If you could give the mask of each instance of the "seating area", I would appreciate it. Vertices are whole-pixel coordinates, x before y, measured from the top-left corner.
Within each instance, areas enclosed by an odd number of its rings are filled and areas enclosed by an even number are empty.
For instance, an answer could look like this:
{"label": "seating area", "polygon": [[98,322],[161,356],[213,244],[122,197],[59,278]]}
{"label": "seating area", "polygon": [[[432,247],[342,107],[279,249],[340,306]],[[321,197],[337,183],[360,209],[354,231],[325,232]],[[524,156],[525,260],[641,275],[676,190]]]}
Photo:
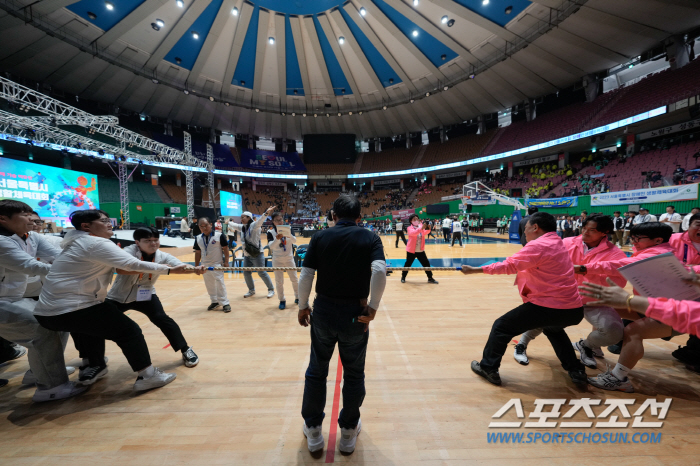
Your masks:
{"label": "seating area", "polygon": [[185,186],[178,186],[174,183],[165,182],[161,181],[161,186],[165,191],[168,195],[175,203],[186,204],[186,190]]}
{"label": "seating area", "polygon": [[282,187],[257,187],[255,191],[248,187],[242,187],[241,192],[243,203],[243,208],[250,211],[255,214],[262,214],[266,209],[272,205],[276,205],[282,212],[287,213],[292,212],[289,201],[295,193],[289,192],[285,193]]}
{"label": "seating area", "polygon": [[459,182],[457,183],[453,183],[434,186],[434,187],[427,184],[423,185],[416,196],[414,203],[415,206],[423,206],[433,204],[440,203],[442,197],[455,195],[456,194],[462,194],[462,189],[465,183],[463,182]]}
{"label": "seating area", "polygon": [[482,135],[475,134],[462,136],[449,140],[444,143],[432,143],[427,146],[420,163],[420,166],[431,166],[473,159],[479,157],[492,139],[496,134],[498,130],[494,129],[488,131]]}
{"label": "seating area", "polygon": [[[128,184],[129,192],[129,199],[131,202],[154,203],[161,203],[162,201],[151,184],[146,182],[134,181]],[[120,202],[120,197],[119,182],[116,178],[104,177],[98,177],[98,187],[100,202]]]}
{"label": "seating area", "polygon": [[405,169],[410,167],[415,157],[420,150],[421,146],[415,146],[410,149],[400,148],[395,148],[384,150],[380,152],[367,152],[363,154],[362,164],[360,169],[360,173],[371,173]]}

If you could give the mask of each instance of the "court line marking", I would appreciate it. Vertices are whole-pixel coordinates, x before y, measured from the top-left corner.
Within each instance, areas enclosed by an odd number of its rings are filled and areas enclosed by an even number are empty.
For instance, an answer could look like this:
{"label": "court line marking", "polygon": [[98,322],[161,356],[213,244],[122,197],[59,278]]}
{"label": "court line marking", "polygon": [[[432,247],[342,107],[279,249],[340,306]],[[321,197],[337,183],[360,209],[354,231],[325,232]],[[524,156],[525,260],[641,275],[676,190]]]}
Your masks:
{"label": "court line marking", "polygon": [[339,404],[340,400],[340,384],[342,377],[343,370],[340,355],[338,355],[338,361],[333,400],[330,429],[327,449],[325,463],[334,463],[335,455],[335,445],[337,436]]}

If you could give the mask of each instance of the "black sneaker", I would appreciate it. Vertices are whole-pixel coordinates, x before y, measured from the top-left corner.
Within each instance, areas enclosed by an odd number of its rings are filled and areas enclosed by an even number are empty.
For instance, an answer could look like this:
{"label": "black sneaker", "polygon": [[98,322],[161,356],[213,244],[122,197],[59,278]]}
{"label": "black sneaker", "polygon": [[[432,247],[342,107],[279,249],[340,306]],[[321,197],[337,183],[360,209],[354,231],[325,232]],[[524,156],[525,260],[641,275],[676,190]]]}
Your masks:
{"label": "black sneaker", "polygon": [[182,354],[182,358],[184,363],[186,367],[190,368],[196,366],[199,361],[198,357],[191,346]]}
{"label": "black sneaker", "polygon": [[483,377],[492,384],[500,386],[502,382],[501,381],[500,376],[498,371],[488,372],[482,369],[478,361],[472,361],[471,366],[472,371],[478,375]]}
{"label": "black sneaker", "polygon": [[431,279],[428,279],[428,283],[432,284],[436,284],[440,283],[433,278],[429,278]]}
{"label": "black sneaker", "polygon": [[401,278],[401,283],[405,283],[406,281],[406,279],[405,278]]}
{"label": "black sneaker", "polygon": [[208,306],[207,310],[210,311],[216,309],[219,305],[218,301],[217,303],[212,303]]}
{"label": "black sneaker", "polygon": [[80,366],[78,385],[91,385],[101,378],[102,378],[108,373],[108,369],[106,365],[101,366]]}
{"label": "black sneaker", "polygon": [[570,377],[575,384],[584,386],[588,384],[588,378],[586,373],[585,370],[580,370],[576,371],[570,371],[568,372]]}
{"label": "black sneaker", "polygon": [[700,354],[687,347],[680,347],[679,345],[678,349],[672,352],[672,356],[678,360],[686,364],[695,365],[699,363],[700,359]]}
{"label": "black sneaker", "polygon": [[224,305],[222,309],[224,313],[230,313],[231,311],[231,306],[227,304],[228,305]]}
{"label": "black sneaker", "polygon": [[9,382],[9,380],[7,379],[0,379],[0,387],[2,387],[8,384]]}
{"label": "black sneaker", "polygon": [[607,348],[610,353],[619,355],[621,351],[622,346],[622,342],[620,342],[617,344],[611,345],[607,347]]}

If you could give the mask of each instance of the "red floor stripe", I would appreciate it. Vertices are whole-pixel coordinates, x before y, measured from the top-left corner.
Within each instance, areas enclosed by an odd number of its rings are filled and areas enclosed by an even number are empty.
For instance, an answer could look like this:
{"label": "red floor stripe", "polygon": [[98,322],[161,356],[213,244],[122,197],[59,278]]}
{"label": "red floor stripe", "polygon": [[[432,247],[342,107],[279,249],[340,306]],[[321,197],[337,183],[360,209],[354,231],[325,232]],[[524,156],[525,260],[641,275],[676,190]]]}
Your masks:
{"label": "red floor stripe", "polygon": [[162,348],[165,349],[166,349],[170,347],[171,346],[170,343],[168,344],[167,345]]}
{"label": "red floor stripe", "polygon": [[341,391],[340,387],[342,376],[342,364],[339,356],[338,359],[338,363],[332,410],[330,427],[327,451],[325,463],[334,463],[335,453],[335,447],[338,425],[338,418],[340,397]]}

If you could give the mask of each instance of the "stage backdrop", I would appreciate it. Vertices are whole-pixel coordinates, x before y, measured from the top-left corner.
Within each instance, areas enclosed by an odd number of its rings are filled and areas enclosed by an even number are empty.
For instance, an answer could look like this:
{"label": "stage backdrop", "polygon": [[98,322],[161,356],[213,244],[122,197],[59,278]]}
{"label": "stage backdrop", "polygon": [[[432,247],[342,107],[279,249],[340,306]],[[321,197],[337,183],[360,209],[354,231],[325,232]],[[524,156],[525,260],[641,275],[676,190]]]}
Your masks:
{"label": "stage backdrop", "polygon": [[248,168],[281,171],[307,171],[299,156],[297,152],[281,152],[262,150],[244,149],[240,149],[241,167]]}
{"label": "stage backdrop", "polygon": [[44,220],[53,220],[60,226],[70,225],[68,216],[76,210],[93,209],[99,208],[97,176],[86,173],[4,158],[0,158],[0,199],[13,199],[28,203]]}
{"label": "stage backdrop", "polygon": [[220,191],[220,205],[221,215],[225,217],[235,217],[239,219],[242,213],[242,199],[241,195],[224,191]]}

